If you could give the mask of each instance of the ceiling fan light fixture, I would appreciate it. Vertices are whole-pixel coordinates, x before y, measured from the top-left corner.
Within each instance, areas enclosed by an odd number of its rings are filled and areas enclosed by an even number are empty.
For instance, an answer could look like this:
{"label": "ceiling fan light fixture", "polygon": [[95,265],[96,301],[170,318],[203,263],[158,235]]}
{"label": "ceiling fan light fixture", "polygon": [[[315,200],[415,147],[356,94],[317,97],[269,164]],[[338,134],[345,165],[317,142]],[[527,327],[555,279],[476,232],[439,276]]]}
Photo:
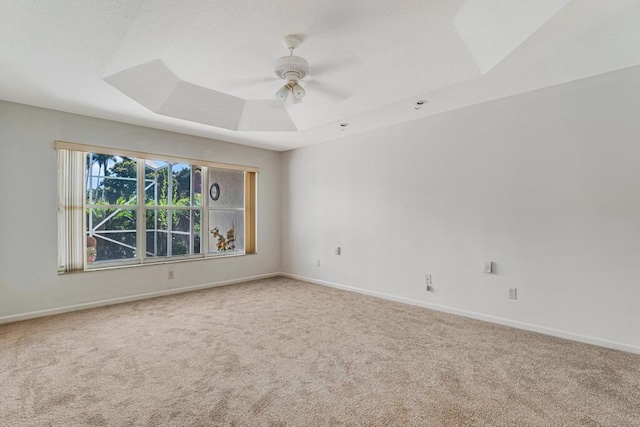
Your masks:
{"label": "ceiling fan light fixture", "polygon": [[290,90],[289,86],[288,85],[284,85],[281,89],[276,92],[276,96],[281,100],[285,102],[288,97]]}
{"label": "ceiling fan light fixture", "polygon": [[296,82],[291,88],[292,94],[295,99],[300,99],[300,100],[305,96],[306,92],[304,88],[298,83]]}
{"label": "ceiling fan light fixture", "polygon": [[277,98],[285,102],[291,93],[291,104],[297,104],[301,102],[306,93],[305,89],[298,83],[298,79],[294,76],[287,76],[288,80],[286,84],[279,90],[276,93]]}
{"label": "ceiling fan light fixture", "polygon": [[305,89],[298,82],[307,75],[309,71],[309,65],[307,59],[293,55],[294,49],[298,47],[301,41],[300,37],[294,35],[284,36],[284,45],[289,51],[289,55],[277,59],[275,69],[275,74],[286,82],[284,86],[275,95],[284,102],[288,97],[290,91],[291,95],[291,103],[296,104],[301,102],[306,93]]}

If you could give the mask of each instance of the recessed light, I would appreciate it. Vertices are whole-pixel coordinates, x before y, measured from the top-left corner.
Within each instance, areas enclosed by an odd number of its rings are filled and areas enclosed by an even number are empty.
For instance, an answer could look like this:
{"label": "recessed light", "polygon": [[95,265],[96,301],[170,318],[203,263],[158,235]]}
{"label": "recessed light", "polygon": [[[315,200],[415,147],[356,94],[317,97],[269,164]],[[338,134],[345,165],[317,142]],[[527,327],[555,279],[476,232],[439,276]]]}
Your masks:
{"label": "recessed light", "polygon": [[424,100],[420,100],[416,102],[415,101],[414,108],[418,110],[422,108],[422,106],[426,104],[429,101]]}

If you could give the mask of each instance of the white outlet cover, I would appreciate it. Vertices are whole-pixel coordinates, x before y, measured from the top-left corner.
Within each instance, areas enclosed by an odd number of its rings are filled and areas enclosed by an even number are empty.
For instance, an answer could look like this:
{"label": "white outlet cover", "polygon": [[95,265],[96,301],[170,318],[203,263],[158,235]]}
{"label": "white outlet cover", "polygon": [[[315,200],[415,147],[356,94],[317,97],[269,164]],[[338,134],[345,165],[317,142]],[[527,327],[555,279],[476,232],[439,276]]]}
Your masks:
{"label": "white outlet cover", "polygon": [[488,274],[492,273],[493,269],[493,263],[490,261],[484,261],[483,266],[483,272]]}

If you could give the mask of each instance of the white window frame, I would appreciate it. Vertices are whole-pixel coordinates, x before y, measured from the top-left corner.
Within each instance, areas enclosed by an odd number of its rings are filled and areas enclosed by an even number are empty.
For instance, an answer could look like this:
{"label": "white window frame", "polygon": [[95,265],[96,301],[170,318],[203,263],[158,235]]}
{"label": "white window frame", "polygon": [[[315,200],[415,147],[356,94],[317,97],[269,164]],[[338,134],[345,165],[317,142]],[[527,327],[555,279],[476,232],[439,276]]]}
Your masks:
{"label": "white window frame", "polygon": [[[105,154],[136,159],[137,163],[136,224],[136,258],[124,260],[111,260],[89,265],[86,261],[86,237],[83,239],[84,255],[84,269],[75,271],[92,271],[128,267],[140,265],[147,265],[216,258],[240,256],[257,253],[256,242],[256,199],[257,177],[260,168],[255,167],[230,164],[158,154],[111,148],[61,141],[54,141],[54,148],[59,149],[83,152],[86,161],[87,153]],[[245,172],[244,203],[244,251],[231,253],[219,252],[209,253],[209,198],[207,193],[209,168],[240,170]],[[148,257],[146,249],[146,216],[148,208],[163,210],[194,210],[200,212],[200,254],[193,254],[155,257]],[[145,160],[152,160],[188,164],[193,168],[197,167],[201,169],[201,183],[202,201],[200,206],[146,206],[145,179],[146,174],[145,165]],[[98,205],[101,209],[122,209],[122,205]],[[82,235],[86,236],[87,231],[86,214],[83,214],[82,229]],[[83,194],[87,194],[87,176],[83,173]],[[83,212],[92,207],[83,196]],[[194,238],[193,229],[193,223],[190,227],[192,247]],[[62,268],[59,273],[70,272]]]}
{"label": "white window frame", "polygon": [[[208,240],[203,232],[206,229],[202,226],[203,216],[203,206],[208,203],[208,198],[204,198],[204,193],[202,193],[202,201],[200,206],[193,206],[193,187],[195,183],[192,178],[190,193],[192,203],[188,206],[166,205],[146,205],[146,182],[144,178],[142,180],[138,179],[138,191],[142,190],[145,195],[145,203],[137,213],[142,216],[144,223],[142,224],[137,223],[137,232],[142,234],[141,240],[137,243],[141,249],[137,252],[143,263],[152,263],[183,259],[197,259],[207,255],[204,249],[204,240]],[[200,211],[200,254],[186,254],[148,257],[146,244],[146,235],[148,231],[146,227],[146,218],[147,212],[152,210],[181,211]],[[138,176],[146,176],[146,160],[165,161],[165,159],[155,158],[153,159],[138,159]],[[178,232],[171,230],[161,230],[162,233],[167,233],[168,237],[167,248],[167,252],[171,254],[171,246],[169,242],[171,234],[182,234],[187,232]],[[201,171],[201,191],[205,190],[202,185],[203,175],[206,171],[207,167],[189,163],[192,170],[199,167]],[[189,235],[190,235],[190,245],[193,246],[195,237],[193,230],[193,224],[191,224]],[[172,165],[178,163],[185,164],[185,162],[177,162],[171,161],[169,167],[171,171]],[[237,253],[234,255],[244,255],[244,253]],[[219,254],[208,254],[210,256],[214,256]],[[169,185],[169,191],[171,191],[171,185]]]}

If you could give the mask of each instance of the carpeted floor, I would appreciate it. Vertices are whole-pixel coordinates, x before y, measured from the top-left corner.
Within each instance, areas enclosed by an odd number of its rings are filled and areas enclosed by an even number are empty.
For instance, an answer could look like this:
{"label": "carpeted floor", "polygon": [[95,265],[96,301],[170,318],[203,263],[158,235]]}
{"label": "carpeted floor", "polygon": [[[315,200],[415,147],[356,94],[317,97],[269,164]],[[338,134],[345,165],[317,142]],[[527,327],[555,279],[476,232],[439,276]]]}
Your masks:
{"label": "carpeted floor", "polygon": [[4,325],[0,325],[0,426],[88,426],[92,425],[205,426],[211,425],[266,426],[382,425],[463,426],[640,426],[640,356],[581,344],[283,278],[276,278]]}

